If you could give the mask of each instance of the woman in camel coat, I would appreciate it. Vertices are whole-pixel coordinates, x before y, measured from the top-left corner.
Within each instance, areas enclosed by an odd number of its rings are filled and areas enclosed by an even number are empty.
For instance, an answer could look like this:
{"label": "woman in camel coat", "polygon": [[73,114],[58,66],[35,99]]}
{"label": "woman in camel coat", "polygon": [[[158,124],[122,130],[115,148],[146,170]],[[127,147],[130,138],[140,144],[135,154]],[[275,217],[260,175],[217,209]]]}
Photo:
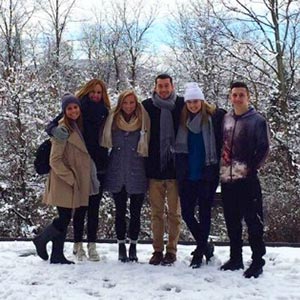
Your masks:
{"label": "woman in camel coat", "polygon": [[95,164],[91,159],[85,144],[82,133],[82,124],[80,102],[76,97],[70,94],[65,94],[62,100],[62,108],[64,115],[58,124],[69,132],[69,138],[63,141],[51,138],[52,146],[50,156],[50,164],[51,168],[46,185],[46,189],[43,201],[49,205],[56,206],[58,213],[58,217],[54,219],[52,223],[46,227],[42,233],[36,237],[33,241],[36,247],[37,253],[42,259],[47,260],[48,256],[46,245],[51,240],[53,244],[50,263],[54,263],[69,264],[73,263],[65,258],[63,253],[64,245],[67,229],[71,219],[73,210],[82,206],[88,206],[88,200],[90,195],[98,194],[99,190],[99,183]]}

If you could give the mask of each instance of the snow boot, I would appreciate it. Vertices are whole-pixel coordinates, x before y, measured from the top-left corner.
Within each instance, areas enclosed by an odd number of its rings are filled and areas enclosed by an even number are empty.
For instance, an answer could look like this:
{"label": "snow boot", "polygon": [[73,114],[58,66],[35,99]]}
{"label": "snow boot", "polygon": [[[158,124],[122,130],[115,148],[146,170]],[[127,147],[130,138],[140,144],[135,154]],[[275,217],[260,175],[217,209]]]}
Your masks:
{"label": "snow boot", "polygon": [[49,256],[47,252],[47,243],[52,240],[56,238],[60,233],[54,226],[52,223],[46,227],[40,235],[36,236],[33,240],[34,245],[35,245],[38,256],[42,258],[44,260],[48,260]]}
{"label": "snow boot", "polygon": [[136,253],[136,249],[137,241],[132,241],[131,239],[130,243],[129,252],[129,261],[133,262],[137,262],[138,260],[137,254]]}
{"label": "snow boot", "polygon": [[225,271],[229,270],[233,271],[241,269],[245,269],[244,268],[242,257],[235,257],[237,258],[231,257],[227,262],[222,265],[220,269]]}
{"label": "snow boot", "polygon": [[91,261],[99,261],[100,259],[100,258],[97,252],[96,247],[96,243],[92,242],[94,243],[88,243],[88,247],[87,245],[88,250],[88,254],[89,258],[87,258]]}
{"label": "snow boot", "polygon": [[128,262],[127,250],[126,249],[125,241],[118,241],[118,260],[125,263],[126,262]]}
{"label": "snow boot", "polygon": [[265,264],[264,258],[260,260],[256,261],[254,259],[248,269],[243,274],[245,278],[252,278],[250,277],[258,278],[263,272],[263,267]]}
{"label": "snow boot", "polygon": [[83,243],[81,242],[76,242],[75,244],[74,242],[73,249],[73,253],[76,257],[78,261],[82,261],[87,259],[86,253],[85,252],[83,248]]}
{"label": "snow boot", "polygon": [[50,261],[51,264],[74,264],[74,262],[72,261],[67,260],[64,255],[64,246],[67,230],[66,230],[62,232],[54,239],[53,240],[52,251]]}

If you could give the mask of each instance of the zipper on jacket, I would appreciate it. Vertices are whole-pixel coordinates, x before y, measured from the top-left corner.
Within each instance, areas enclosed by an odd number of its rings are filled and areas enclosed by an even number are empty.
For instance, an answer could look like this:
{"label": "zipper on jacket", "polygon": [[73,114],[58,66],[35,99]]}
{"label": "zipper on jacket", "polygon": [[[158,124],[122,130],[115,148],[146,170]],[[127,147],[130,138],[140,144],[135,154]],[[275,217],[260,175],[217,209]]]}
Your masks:
{"label": "zipper on jacket", "polygon": [[231,159],[230,166],[230,179],[231,183],[233,181],[232,176],[232,161],[233,163],[232,153],[233,145],[234,137],[236,126],[238,119],[236,119],[233,116],[234,120],[234,123],[235,121],[232,133],[231,143],[230,150],[230,155]]}

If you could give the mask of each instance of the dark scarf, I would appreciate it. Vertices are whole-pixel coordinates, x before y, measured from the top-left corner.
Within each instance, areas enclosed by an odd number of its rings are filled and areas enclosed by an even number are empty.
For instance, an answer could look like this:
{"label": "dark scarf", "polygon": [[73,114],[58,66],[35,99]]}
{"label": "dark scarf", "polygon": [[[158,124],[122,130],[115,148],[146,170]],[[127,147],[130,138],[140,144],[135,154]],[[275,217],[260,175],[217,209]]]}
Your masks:
{"label": "dark scarf", "polygon": [[81,100],[81,106],[83,117],[83,125],[84,131],[83,133],[85,141],[87,147],[89,152],[90,152],[91,147],[97,147],[99,138],[99,132],[102,125],[103,125],[108,114],[108,109],[105,107],[103,99],[99,102],[95,102],[89,99],[88,96],[84,96]]}
{"label": "dark scarf", "polygon": [[175,136],[173,120],[172,111],[175,107],[176,95],[173,91],[168,99],[161,99],[157,93],[153,92],[152,96],[152,100],[154,105],[161,110],[160,117],[160,167],[161,171],[165,170],[168,164],[174,157]]}

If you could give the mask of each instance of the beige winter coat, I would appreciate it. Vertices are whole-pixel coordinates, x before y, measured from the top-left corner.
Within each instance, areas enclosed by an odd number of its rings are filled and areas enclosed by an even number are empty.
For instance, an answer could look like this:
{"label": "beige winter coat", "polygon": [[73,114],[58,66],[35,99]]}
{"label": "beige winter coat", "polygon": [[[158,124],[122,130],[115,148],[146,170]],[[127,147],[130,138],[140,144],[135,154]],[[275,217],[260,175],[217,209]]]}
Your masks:
{"label": "beige winter coat", "polygon": [[67,140],[63,142],[58,141],[52,137],[51,140],[52,144],[50,156],[50,163],[51,169],[46,184],[46,190],[44,196],[43,202],[49,205],[58,206],[68,208],[76,208],[80,206],[88,206],[88,198],[89,200],[91,166],[90,157],[84,142],[77,132],[73,131]]}

